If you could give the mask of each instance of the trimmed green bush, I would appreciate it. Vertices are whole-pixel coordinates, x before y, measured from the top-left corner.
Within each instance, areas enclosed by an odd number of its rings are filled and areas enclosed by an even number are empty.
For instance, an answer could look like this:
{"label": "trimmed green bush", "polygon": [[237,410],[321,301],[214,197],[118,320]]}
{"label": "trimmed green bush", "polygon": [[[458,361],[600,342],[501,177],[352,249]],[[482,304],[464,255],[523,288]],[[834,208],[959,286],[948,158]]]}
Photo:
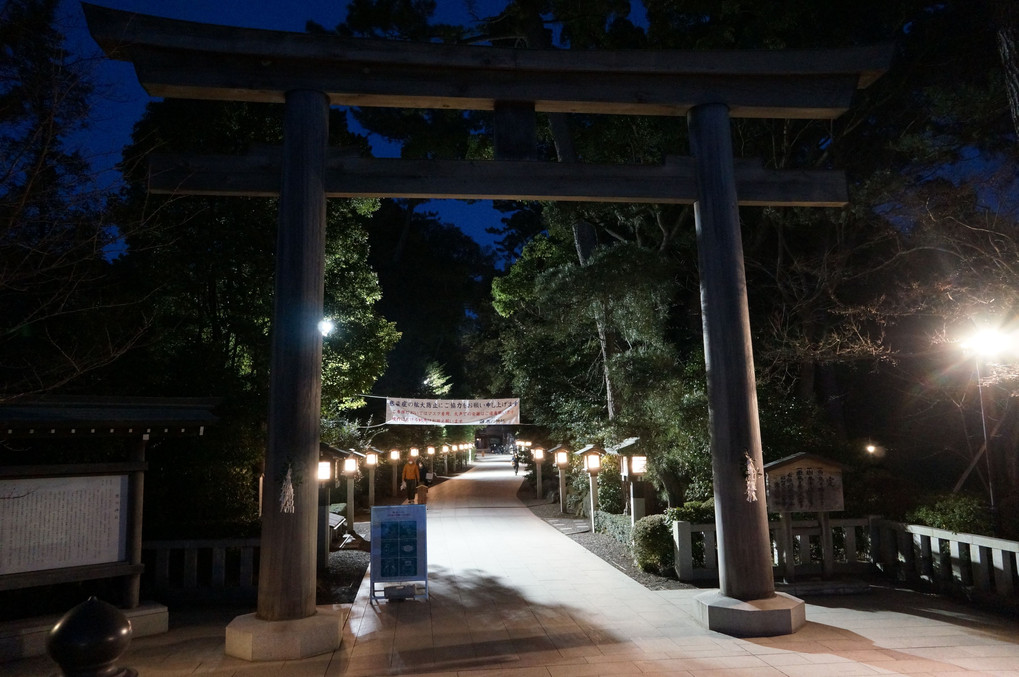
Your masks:
{"label": "trimmed green bush", "polygon": [[696,524],[702,524],[715,522],[714,505],[713,497],[703,501],[690,501],[679,507],[668,508],[665,513],[670,521],[684,521]]}
{"label": "trimmed green bush", "polygon": [[610,535],[616,540],[630,548],[632,539],[630,515],[614,514],[600,510],[596,512],[595,518],[596,531]]}
{"label": "trimmed green bush", "polygon": [[671,521],[665,514],[658,514],[645,517],[637,521],[632,528],[632,547],[635,565],[643,571],[662,574],[674,566],[674,547],[671,528]]}
{"label": "trimmed green bush", "polygon": [[909,522],[960,533],[967,533],[989,535],[991,531],[991,518],[988,510],[982,501],[974,497],[958,494],[948,494],[933,497],[922,505],[908,512],[906,518]]}

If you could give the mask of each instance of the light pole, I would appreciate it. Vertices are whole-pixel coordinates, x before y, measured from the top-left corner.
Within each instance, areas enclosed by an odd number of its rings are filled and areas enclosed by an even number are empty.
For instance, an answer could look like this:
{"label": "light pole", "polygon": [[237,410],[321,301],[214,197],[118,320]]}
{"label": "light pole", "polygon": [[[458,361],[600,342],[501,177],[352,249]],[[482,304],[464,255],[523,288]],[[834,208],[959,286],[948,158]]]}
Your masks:
{"label": "light pole", "polygon": [[317,567],[320,572],[327,568],[330,550],[329,507],[331,487],[333,480],[333,462],[328,460],[319,460],[317,470],[317,478],[320,483],[320,493],[318,523],[319,527],[319,542],[317,550]]}
{"label": "light pole", "polygon": [[622,471],[623,479],[629,482],[630,495],[631,526],[645,516],[645,487],[642,479],[647,467],[647,457],[643,455],[623,455],[622,460]]}
{"label": "light pole", "polygon": [[441,449],[444,465],[444,474],[448,476],[449,474],[449,453],[450,449],[449,445],[443,445]]}
{"label": "light pole", "polygon": [[356,476],[358,472],[358,465],[356,457],[352,455],[344,460],[342,473],[347,479],[346,495],[347,501],[346,507],[347,529],[347,534],[354,534],[354,517],[355,513],[354,492],[354,487]]}
{"label": "light pole", "polygon": [[434,446],[427,446],[426,451],[429,461],[429,472],[434,480],[434,466],[436,450]]}
{"label": "light pole", "polygon": [[558,446],[553,449],[555,462],[559,472],[559,483],[560,505],[561,513],[565,514],[567,511],[567,500],[566,477],[567,471],[569,467],[569,450],[562,446]]}
{"label": "light pole", "polygon": [[962,346],[973,353],[976,373],[984,448],[985,461],[988,475],[987,480],[992,529],[992,535],[996,536],[998,532],[998,516],[994,490],[994,476],[991,455],[990,437],[988,433],[985,398],[981,365],[983,360],[997,355],[1006,349],[1008,339],[1004,334],[994,329],[984,329],[971,336]]}
{"label": "light pole", "polygon": [[597,476],[600,471],[600,460],[601,450],[593,447],[583,453],[584,466],[589,475],[590,499],[590,518],[591,534],[595,533],[596,527],[597,491],[598,489]]}
{"label": "light pole", "polygon": [[541,499],[543,495],[542,484],[542,468],[544,457],[544,449],[540,447],[535,447],[532,451],[532,456],[535,463],[536,473],[536,498]]}
{"label": "light pole", "polygon": [[366,452],[365,461],[369,474],[368,497],[368,503],[370,507],[375,506],[375,473],[378,463],[378,453],[372,451]]}
{"label": "light pole", "polygon": [[399,485],[398,478],[400,459],[401,455],[399,449],[392,449],[390,452],[390,459],[392,467],[392,490],[391,494],[394,498],[398,495]]}

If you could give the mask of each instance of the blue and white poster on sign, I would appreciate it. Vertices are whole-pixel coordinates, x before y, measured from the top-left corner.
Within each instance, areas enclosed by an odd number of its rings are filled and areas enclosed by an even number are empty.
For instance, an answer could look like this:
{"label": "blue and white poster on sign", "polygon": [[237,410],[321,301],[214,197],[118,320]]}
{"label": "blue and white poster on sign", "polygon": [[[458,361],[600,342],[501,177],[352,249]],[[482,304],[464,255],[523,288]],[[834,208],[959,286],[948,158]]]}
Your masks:
{"label": "blue and white poster on sign", "polygon": [[423,582],[427,597],[426,506],[413,504],[392,506],[377,506],[372,508],[371,521],[371,547],[370,576],[373,599],[376,592],[376,583],[412,583]]}

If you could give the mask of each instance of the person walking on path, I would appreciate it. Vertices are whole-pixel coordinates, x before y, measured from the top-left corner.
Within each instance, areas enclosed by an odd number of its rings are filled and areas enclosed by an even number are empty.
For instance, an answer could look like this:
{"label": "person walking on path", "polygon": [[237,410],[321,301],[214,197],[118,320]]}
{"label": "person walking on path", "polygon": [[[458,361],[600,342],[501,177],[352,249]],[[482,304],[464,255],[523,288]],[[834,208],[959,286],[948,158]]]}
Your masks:
{"label": "person walking on path", "polygon": [[408,503],[415,503],[415,494],[417,485],[420,480],[420,472],[419,467],[415,459],[410,459],[405,465],[403,469],[403,480],[406,486]]}

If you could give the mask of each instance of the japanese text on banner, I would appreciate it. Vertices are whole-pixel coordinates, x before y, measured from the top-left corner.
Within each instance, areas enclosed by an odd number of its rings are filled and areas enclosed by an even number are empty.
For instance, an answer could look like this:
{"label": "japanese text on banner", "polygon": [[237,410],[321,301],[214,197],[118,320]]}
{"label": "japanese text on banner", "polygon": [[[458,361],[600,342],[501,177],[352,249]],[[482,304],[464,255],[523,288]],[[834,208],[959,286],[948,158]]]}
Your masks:
{"label": "japanese text on banner", "polygon": [[519,398],[508,398],[477,400],[440,400],[409,398],[386,398],[386,423],[393,424],[479,425],[498,424],[519,424]]}

